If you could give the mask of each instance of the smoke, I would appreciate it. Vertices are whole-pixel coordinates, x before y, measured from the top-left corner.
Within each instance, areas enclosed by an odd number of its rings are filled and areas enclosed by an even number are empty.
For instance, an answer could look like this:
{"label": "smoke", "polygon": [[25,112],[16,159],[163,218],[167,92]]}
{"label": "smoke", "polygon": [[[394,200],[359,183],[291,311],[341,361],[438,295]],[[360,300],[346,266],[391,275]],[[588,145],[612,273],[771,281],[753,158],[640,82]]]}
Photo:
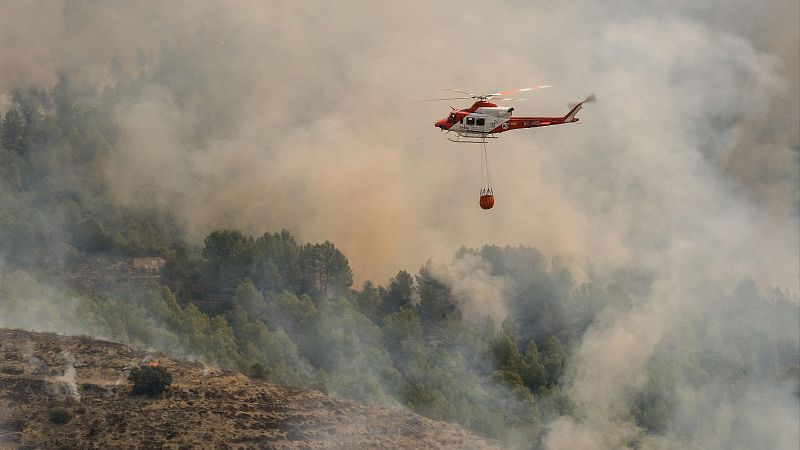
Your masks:
{"label": "smoke", "polygon": [[61,355],[64,361],[64,374],[53,379],[54,388],[57,395],[62,396],[79,403],[81,399],[75,380],[76,371],[74,365],[74,361],[70,354],[66,352],[62,352]]}
{"label": "smoke", "polygon": [[493,322],[499,324],[507,317],[508,313],[505,302],[509,281],[507,277],[491,275],[491,265],[478,255],[467,254],[456,259],[449,266],[444,264],[433,266],[431,272],[433,276],[448,287],[453,296],[453,302],[457,304],[464,317],[473,322],[484,320],[487,316],[491,318]]}
{"label": "smoke", "polygon": [[[571,365],[567,385],[577,413],[553,421],[545,438],[545,448],[600,448],[637,446],[641,448],[794,448],[800,438],[797,422],[800,417],[797,395],[798,381],[789,368],[798,364],[797,305],[760,297],[750,282],[741,284],[734,295],[722,294],[717,287],[655,282],[651,294],[627,311],[607,310],[585,335]],[[635,418],[630,413],[645,402],[653,415]]]}
{"label": "smoke", "polygon": [[89,335],[94,331],[85,319],[80,317],[79,299],[65,292],[40,283],[32,276],[26,272],[17,271],[8,273],[0,273],[0,297],[2,301],[0,305],[0,327],[36,330],[45,330],[73,335]]}
{"label": "smoke", "polygon": [[[104,163],[103,172],[113,201],[125,205],[159,205],[182,219],[190,239],[198,243],[211,228],[234,227],[255,233],[287,227],[304,241],[332,240],[349,257],[357,279],[385,279],[399,267],[416,267],[429,258],[444,260],[460,245],[533,245],[549,256],[563,255],[575,277],[586,278],[590,268],[638,267],[654,280],[630,309],[608,309],[583,338],[569,369],[569,392],[577,413],[551,424],[544,443],[551,448],[604,448],[630,445],[717,448],[766,442],[773,448],[797,448],[797,405],[789,384],[767,377],[749,379],[734,396],[719,383],[674,376],[663,381],[672,393],[670,419],[658,437],[648,435],[627,415],[633,394],[653,382],[652,365],[675,347],[702,359],[708,354],[726,354],[725,336],[736,341],[749,333],[797,343],[797,327],[791,322],[771,327],[749,318],[746,310],[729,311],[730,293],[705,289],[707,284],[731,285],[749,275],[762,287],[780,286],[799,293],[800,85],[796,2],[620,2],[574,2],[551,11],[546,5],[465,3],[455,13],[449,5],[295,4],[276,2],[182,4],[72,2],[57,6],[34,2],[5,3],[0,9],[0,98],[30,83],[53,86],[64,72],[87,91],[145,72],[113,110],[121,138]],[[408,101],[437,95],[437,87],[491,90],[542,83],[556,86],[517,106],[517,114],[545,115],[566,113],[563,104],[595,91],[599,101],[581,112],[581,125],[507,133],[489,148],[498,203],[489,214],[478,209],[479,154],[477,149],[448,143],[431,126],[451,105]],[[505,316],[502,279],[491,278],[478,258],[439,270],[470,315]],[[700,366],[697,360],[675,360],[686,374]],[[753,346],[732,350],[733,360],[753,354]],[[758,374],[762,364],[742,359],[743,369]]]}
{"label": "smoke", "polygon": [[[231,363],[225,359],[230,355],[198,355],[186,336],[168,328],[164,318],[165,304],[158,287],[153,285],[140,285],[133,287],[118,282],[116,288],[107,290],[102,296],[81,295],[53,280],[41,281],[26,271],[14,271],[7,273],[0,272],[0,327],[5,328],[46,331],[70,335],[94,336],[99,339],[125,343],[141,349],[169,350],[171,355],[193,361],[200,360],[206,363],[224,365]],[[40,363],[32,359],[30,363],[35,366]],[[71,360],[67,354],[65,360]]]}
{"label": "smoke", "polygon": [[[122,128],[121,140],[106,163],[105,171],[112,197],[123,204],[160,204],[185,219],[191,239],[199,240],[211,229],[227,226],[256,232],[287,227],[305,241],[333,240],[350,257],[357,279],[386,279],[399,267],[416,267],[429,257],[446,258],[462,244],[532,244],[550,255],[566,255],[576,262],[572,269],[599,255],[613,263],[624,264],[646,244],[697,210],[691,198],[706,191],[746,207],[757,221],[754,236],[770,236],[772,249],[795,237],[798,198],[792,184],[796,182],[796,104],[782,99],[792,97],[797,65],[792,41],[765,37],[773,16],[759,18],[758,40],[750,39],[747,24],[722,28],[727,4],[699,12],[690,5],[619,3],[625,14],[616,20],[592,4],[577,4],[553,12],[521,5],[494,8],[491,13],[466,6],[455,19],[448,7],[426,5],[425,15],[406,5],[288,5],[266,2],[200,5],[190,1],[153,16],[154,4],[76,2],[44,9],[24,2],[5,5],[2,61],[1,88],[7,91],[34,82],[53,85],[64,71],[98,88],[126,74],[157,72],[158,76],[117,106],[115,113]],[[517,107],[519,114],[561,114],[564,104],[595,90],[602,102],[583,111],[584,125],[507,134],[490,148],[498,201],[495,211],[487,214],[475,208],[479,169],[478,149],[446,143],[431,125],[450,105],[408,101],[437,95],[438,86],[488,90],[540,82],[556,85]],[[770,275],[769,284],[792,283],[799,264],[784,250],[785,272]],[[42,26],[22,27],[27,16]],[[30,29],[48,30],[31,37]],[[325,24],[308,30],[308,23]],[[778,3],[777,10],[794,7]]]}

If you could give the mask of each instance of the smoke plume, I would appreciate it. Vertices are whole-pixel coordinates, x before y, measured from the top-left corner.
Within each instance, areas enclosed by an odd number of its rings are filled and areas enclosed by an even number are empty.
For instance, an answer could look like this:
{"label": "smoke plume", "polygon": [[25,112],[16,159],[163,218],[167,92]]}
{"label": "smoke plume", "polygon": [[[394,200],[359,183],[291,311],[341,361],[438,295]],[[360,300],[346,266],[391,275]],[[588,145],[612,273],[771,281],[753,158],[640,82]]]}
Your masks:
{"label": "smoke plume", "polygon": [[[427,7],[424,15],[408,5],[381,7],[369,4],[287,6],[279,3],[202,4],[187,2],[152,15],[154,4],[74,2],[54,8],[21,1],[4,6],[0,86],[6,92],[35,83],[54,85],[62,74],[98,90],[122,76],[159,68],[161,76],[116,109],[122,139],[104,167],[114,199],[124,204],[163,204],[185,219],[190,236],[200,240],[211,228],[234,227],[256,232],[287,227],[305,241],[335,241],[350,258],[358,279],[384,279],[400,267],[416,267],[430,257],[445,258],[461,245],[478,246],[486,242],[535,245],[549,255],[563,254],[576,260],[575,269],[589,259],[622,264],[683,236],[671,236],[684,231],[700,243],[720,225],[728,229],[755,263],[738,271],[752,273],[777,257],[783,263],[758,278],[770,284],[796,285],[797,211],[797,101],[797,65],[793,27],[774,27],[797,10],[791,2],[775,1],[774,14],[755,16],[753,23],[725,22],[752,6],[723,4],[701,11],[689,4],[618,2],[619,18],[592,4],[577,4],[554,11],[515,5],[500,6],[487,14],[479,7],[461,9],[456,18],[446,6]],[[594,91],[602,102],[583,111],[583,125],[505,135],[490,150],[499,203],[491,215],[475,209],[479,169],[478,149],[449,144],[430,126],[450,105],[409,101],[438,95],[438,87],[492,90],[544,82],[556,85],[517,107],[519,114],[562,114],[566,103]],[[710,213],[723,221],[697,229],[692,223]],[[767,30],[784,30],[771,38]]]}

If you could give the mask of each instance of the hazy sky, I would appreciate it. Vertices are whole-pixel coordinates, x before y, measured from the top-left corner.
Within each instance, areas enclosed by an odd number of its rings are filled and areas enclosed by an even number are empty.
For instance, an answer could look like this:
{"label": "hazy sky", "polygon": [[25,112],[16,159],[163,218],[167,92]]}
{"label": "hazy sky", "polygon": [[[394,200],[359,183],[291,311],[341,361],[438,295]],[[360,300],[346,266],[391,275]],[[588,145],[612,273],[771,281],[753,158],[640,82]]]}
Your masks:
{"label": "hazy sky", "polygon": [[[138,48],[157,53],[161,40],[190,40],[201,25],[220,37],[198,56],[215,74],[207,84],[208,96],[225,107],[218,112],[236,127],[204,148],[191,148],[182,137],[196,121],[156,84],[117,111],[124,127],[123,143],[106,167],[114,195],[121,202],[158,201],[171,206],[189,221],[191,235],[198,240],[213,227],[240,227],[255,233],[287,227],[305,241],[333,240],[349,257],[358,280],[388,277],[401,267],[416,270],[427,258],[446,259],[462,244],[477,246],[486,243],[535,245],[550,256],[561,254],[578,270],[585,262],[654,264],[678,246],[727,254],[720,267],[703,260],[704,269],[738,276],[747,272],[767,283],[797,288],[798,258],[798,7],[796,2],[776,0],[757,7],[749,2],[600,2],[572,2],[556,6],[543,2],[463,2],[454,10],[450,4],[349,2],[211,2],[138,2],[4,2],[0,22],[0,88],[6,91],[32,83],[52,85],[61,71],[97,89],[115,78],[107,64],[115,55],[123,71],[133,71]],[[503,134],[489,149],[497,203],[489,213],[478,209],[479,147],[449,143],[432,124],[452,107],[467,107],[469,102],[416,103],[414,99],[438,97],[441,86],[490,91],[533,84],[554,85],[516,105],[518,115],[565,114],[567,104],[594,91],[600,101],[581,112],[581,124]]]}

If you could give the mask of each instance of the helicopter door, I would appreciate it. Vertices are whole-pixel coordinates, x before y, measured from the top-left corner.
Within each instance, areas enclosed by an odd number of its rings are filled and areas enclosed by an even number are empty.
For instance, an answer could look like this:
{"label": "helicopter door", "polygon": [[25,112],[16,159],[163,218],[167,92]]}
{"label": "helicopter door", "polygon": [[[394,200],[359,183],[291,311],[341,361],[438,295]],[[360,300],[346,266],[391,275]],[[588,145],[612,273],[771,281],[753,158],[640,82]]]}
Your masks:
{"label": "helicopter door", "polygon": [[467,116],[465,119],[465,128],[467,131],[478,132],[483,132],[485,127],[485,118],[479,117]]}
{"label": "helicopter door", "polygon": [[471,116],[467,116],[464,120],[464,127],[466,131],[473,131],[475,128],[475,117]]}

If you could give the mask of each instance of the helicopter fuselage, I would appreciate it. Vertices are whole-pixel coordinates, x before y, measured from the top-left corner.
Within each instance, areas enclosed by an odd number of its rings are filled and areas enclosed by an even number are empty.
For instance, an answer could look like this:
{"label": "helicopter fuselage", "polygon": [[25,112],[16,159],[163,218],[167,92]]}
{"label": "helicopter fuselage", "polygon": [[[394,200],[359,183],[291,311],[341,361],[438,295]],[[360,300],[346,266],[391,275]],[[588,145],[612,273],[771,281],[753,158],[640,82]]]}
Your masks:
{"label": "helicopter fuselage", "polygon": [[448,116],[435,122],[435,126],[443,130],[456,132],[459,136],[471,138],[483,137],[517,129],[538,127],[568,123],[578,122],[578,118],[574,117],[581,104],[575,106],[568,114],[562,117],[512,117],[514,107],[500,107],[495,104],[485,101],[477,101],[470,108],[452,111]]}

